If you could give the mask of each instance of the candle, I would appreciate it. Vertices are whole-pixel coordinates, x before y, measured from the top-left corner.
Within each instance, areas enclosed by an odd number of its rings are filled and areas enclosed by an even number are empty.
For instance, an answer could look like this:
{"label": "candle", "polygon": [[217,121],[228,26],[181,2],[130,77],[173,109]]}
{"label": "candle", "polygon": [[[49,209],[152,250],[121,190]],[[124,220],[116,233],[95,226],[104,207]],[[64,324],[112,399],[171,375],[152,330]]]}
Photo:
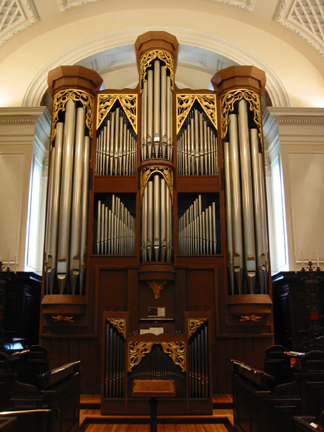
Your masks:
{"label": "candle", "polygon": [[309,262],[311,262],[310,246],[309,241],[308,243],[308,248]]}
{"label": "candle", "polygon": [[297,273],[297,262],[296,251],[294,254],[294,259],[295,257],[294,262],[295,273]]}
{"label": "candle", "polygon": [[318,249],[316,246],[316,252],[317,264],[318,269],[319,267],[319,256]]}

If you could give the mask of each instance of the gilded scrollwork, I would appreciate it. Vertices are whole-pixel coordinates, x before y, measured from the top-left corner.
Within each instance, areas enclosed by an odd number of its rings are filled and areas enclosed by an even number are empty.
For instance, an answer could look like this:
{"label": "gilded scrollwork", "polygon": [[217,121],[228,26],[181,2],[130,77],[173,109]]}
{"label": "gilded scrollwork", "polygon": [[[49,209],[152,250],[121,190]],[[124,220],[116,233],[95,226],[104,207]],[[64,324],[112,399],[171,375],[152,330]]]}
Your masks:
{"label": "gilded scrollwork", "polygon": [[136,342],[131,342],[129,345],[128,368],[128,372],[132,372],[133,368],[141,362],[141,361],[145,356],[145,355],[150,353],[153,345],[153,342],[138,342],[134,341]]}
{"label": "gilded scrollwork", "polygon": [[143,82],[146,80],[146,73],[147,69],[151,66],[153,60],[157,58],[165,62],[165,66],[170,72],[172,89],[174,84],[174,58],[169,52],[160,50],[155,50],[143,54],[140,59],[140,81]]}
{"label": "gilded scrollwork", "polygon": [[171,201],[173,204],[173,172],[170,168],[163,166],[159,166],[153,165],[155,166],[146,167],[142,170],[141,175],[141,203],[143,198],[145,188],[152,174],[156,173],[160,173],[162,175],[166,182],[170,192],[171,197]]}
{"label": "gilded scrollwork", "polygon": [[110,111],[117,100],[118,100],[126,115],[129,121],[132,126],[135,133],[137,133],[137,94],[99,94],[98,98],[97,115],[97,130],[105,118]]}
{"label": "gilded scrollwork", "polygon": [[172,360],[175,365],[179,366],[182,371],[182,372],[186,372],[186,347],[185,342],[161,342],[161,345],[164,353],[168,355]]}
{"label": "gilded scrollwork", "polygon": [[254,314],[250,314],[252,315],[245,315],[240,317],[240,321],[243,322],[245,322],[250,321],[259,323],[261,318],[262,318],[262,316],[258,316]]}
{"label": "gilded scrollwork", "polygon": [[52,143],[55,137],[56,133],[56,124],[59,118],[59,111],[65,111],[66,103],[71,99],[75,102],[80,102],[86,111],[86,125],[89,131],[90,138],[92,138],[93,114],[93,98],[90,94],[80,90],[72,89],[67,90],[63,90],[55,94],[53,101],[53,116],[52,120],[51,143]]}
{"label": "gilded scrollwork", "polygon": [[249,103],[250,111],[253,111],[254,115],[254,121],[259,130],[258,134],[261,142],[262,148],[263,149],[262,120],[260,98],[258,94],[252,91],[244,89],[238,89],[227,92],[221,98],[220,102],[221,116],[221,136],[223,140],[226,136],[227,132],[229,123],[229,113],[234,110],[234,104],[238,101],[244,99]]}
{"label": "gilded scrollwork", "polygon": [[199,328],[207,321],[207,318],[200,318],[196,319],[188,319],[188,337],[190,338],[197,330]]}
{"label": "gilded scrollwork", "polygon": [[125,331],[126,325],[125,327],[126,321],[127,320],[120,318],[122,319],[108,318],[108,322],[115,327],[120,334],[125,338]]}
{"label": "gilded scrollwork", "polygon": [[177,111],[177,134],[180,132],[181,128],[187,117],[192,107],[197,100],[201,106],[208,117],[217,130],[217,114],[216,95],[212,94],[178,94],[176,103],[177,105],[176,109]]}

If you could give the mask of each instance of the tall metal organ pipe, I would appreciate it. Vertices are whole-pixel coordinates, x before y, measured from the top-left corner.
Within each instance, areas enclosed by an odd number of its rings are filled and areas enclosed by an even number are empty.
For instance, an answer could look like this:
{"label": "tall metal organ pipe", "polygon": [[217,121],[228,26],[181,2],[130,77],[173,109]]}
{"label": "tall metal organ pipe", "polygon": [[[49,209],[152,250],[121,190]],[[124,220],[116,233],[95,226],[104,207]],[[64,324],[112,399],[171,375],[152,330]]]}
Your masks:
{"label": "tall metal organ pipe", "polygon": [[144,191],[142,206],[142,261],[154,262],[171,262],[172,252],[172,213],[171,196],[169,188],[164,178],[158,174],[154,174],[148,182]]}
{"label": "tall metal organ pipe", "polygon": [[153,67],[147,70],[147,79],[143,82],[141,100],[141,114],[142,118],[141,123],[142,127],[141,136],[141,160],[156,158],[160,158],[172,160],[173,156],[172,131],[172,97],[171,80],[167,72],[166,66],[160,60],[156,59],[153,63]]}
{"label": "tall metal organ pipe", "polygon": [[85,108],[77,105],[71,98],[66,103],[64,120],[56,123],[56,134],[51,153],[51,168],[48,195],[48,214],[46,230],[45,257],[45,290],[46,294],[84,294],[84,289],[86,262],[88,207],[88,194],[89,172],[90,138],[85,135]]}
{"label": "tall metal organ pipe", "polygon": [[265,195],[263,165],[263,157],[259,142],[258,131],[256,127],[249,128],[248,110],[246,100],[242,99],[237,103],[237,114],[229,114],[229,120],[228,139],[223,142],[224,154],[225,184],[227,231],[227,241],[229,280],[229,290],[231,294],[254,294],[259,293],[264,294],[268,292],[268,279],[267,268],[268,242],[265,209]]}

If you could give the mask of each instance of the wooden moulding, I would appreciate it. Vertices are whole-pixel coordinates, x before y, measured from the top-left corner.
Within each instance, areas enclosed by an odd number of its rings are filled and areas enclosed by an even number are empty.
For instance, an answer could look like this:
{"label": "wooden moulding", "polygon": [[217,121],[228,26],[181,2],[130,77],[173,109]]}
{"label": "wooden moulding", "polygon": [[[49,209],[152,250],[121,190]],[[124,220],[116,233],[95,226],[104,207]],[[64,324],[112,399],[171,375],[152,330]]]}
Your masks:
{"label": "wooden moulding", "polygon": [[250,317],[250,321],[254,321],[251,317],[258,315],[264,316],[265,315],[270,315],[272,311],[272,301],[269,295],[265,294],[245,294],[243,295],[233,295],[227,297],[227,307],[230,314],[233,315],[243,317]]}
{"label": "wooden moulding", "polygon": [[77,295],[44,295],[42,302],[42,308],[43,314],[56,314],[54,313],[63,314],[68,314],[81,315],[85,314],[87,305],[87,301],[86,297]]}
{"label": "wooden moulding", "polygon": [[139,60],[144,53],[155,50],[160,50],[169,52],[173,56],[174,60],[175,68],[176,66],[179,44],[175,36],[163,31],[150,31],[143,34],[138,37],[135,43],[136,54],[138,67],[139,67]]}
{"label": "wooden moulding", "polygon": [[165,281],[173,281],[175,277],[175,272],[174,265],[169,263],[161,263],[157,264],[153,263],[151,264],[142,264],[139,270],[139,280],[146,281],[160,280]]}
{"label": "wooden moulding", "polygon": [[81,66],[60,66],[55,69],[51,70],[48,74],[48,80],[49,90],[52,96],[59,91],[65,89],[76,88],[91,92],[94,96],[99,91],[102,84],[103,80],[98,73],[94,71]]}
{"label": "wooden moulding", "polygon": [[237,88],[241,88],[253,90],[261,95],[262,95],[265,89],[266,79],[265,72],[259,69],[254,66],[231,66],[220,71],[215,74],[211,80],[211,82],[215,90],[219,93]]}

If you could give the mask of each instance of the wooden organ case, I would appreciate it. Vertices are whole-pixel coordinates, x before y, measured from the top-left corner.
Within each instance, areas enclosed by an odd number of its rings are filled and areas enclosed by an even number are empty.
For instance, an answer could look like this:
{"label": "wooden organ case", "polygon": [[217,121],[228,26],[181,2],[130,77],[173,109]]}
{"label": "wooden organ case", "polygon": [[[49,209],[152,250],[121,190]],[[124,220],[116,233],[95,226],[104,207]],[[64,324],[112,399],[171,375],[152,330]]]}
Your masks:
{"label": "wooden organ case", "polygon": [[148,404],[132,396],[133,379],[175,379],[176,401],[165,399],[159,408],[160,413],[209,413],[212,409],[212,393],[231,392],[231,358],[237,358],[261,368],[265,350],[273,342],[271,293],[266,218],[263,147],[260,99],[265,86],[265,74],[252,66],[235,66],[219,72],[212,78],[213,90],[180,90],[175,83],[178,43],[175,37],[165,32],[149,32],[137,38],[135,45],[139,74],[139,84],[135,89],[100,90],[102,80],[96,72],[77,66],[63,66],[49,72],[49,86],[53,99],[53,111],[41,319],[41,341],[48,351],[53,366],[81,359],[81,392],[102,394],[102,413],[142,413],[148,411]]}

